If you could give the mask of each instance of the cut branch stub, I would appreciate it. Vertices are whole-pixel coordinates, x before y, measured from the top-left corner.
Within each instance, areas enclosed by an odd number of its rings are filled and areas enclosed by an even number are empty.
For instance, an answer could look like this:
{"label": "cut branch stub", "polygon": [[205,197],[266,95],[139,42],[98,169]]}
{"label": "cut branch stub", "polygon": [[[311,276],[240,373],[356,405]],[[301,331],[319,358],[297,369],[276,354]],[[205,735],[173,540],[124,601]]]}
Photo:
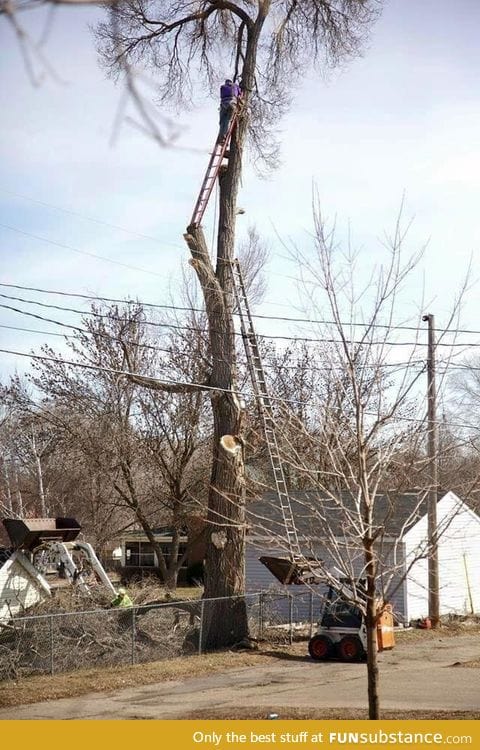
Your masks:
{"label": "cut branch stub", "polygon": [[223,449],[227,452],[233,455],[237,455],[242,452],[243,446],[243,442],[238,436],[230,435],[225,435],[221,437],[220,443]]}

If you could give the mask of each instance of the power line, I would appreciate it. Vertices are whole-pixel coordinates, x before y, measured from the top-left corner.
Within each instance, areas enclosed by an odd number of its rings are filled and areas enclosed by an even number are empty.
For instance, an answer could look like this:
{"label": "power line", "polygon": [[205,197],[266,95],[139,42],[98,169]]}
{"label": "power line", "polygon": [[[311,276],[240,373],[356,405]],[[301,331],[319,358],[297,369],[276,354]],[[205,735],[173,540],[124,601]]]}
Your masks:
{"label": "power line", "polygon": [[116,229],[136,237],[149,240],[163,245],[167,245],[184,250],[185,249],[182,245],[173,243],[147,234],[138,232],[113,223],[110,223],[103,220],[85,215],[78,212],[27,196],[10,191],[0,187],[2,193],[46,207],[69,215],[78,217],[84,220],[100,225],[111,228]]}
{"label": "power line", "polygon": [[[52,320],[31,314],[25,313],[40,320],[69,328],[77,332],[80,332],[96,336],[120,343],[122,341],[117,337],[111,336],[108,334],[97,331],[93,333],[87,329],[63,323],[58,321]],[[58,332],[12,326],[10,325],[0,324],[0,328],[22,332],[32,333],[58,337],[64,338],[68,338],[68,334],[58,333]],[[123,343],[166,353],[171,353],[170,350],[145,343],[138,343],[127,340]],[[8,308],[17,312],[14,308]]]}
{"label": "power line", "polygon": [[[133,305],[137,304],[143,307],[188,312],[195,312],[204,313],[205,309],[191,306],[184,306],[145,302],[140,300],[133,300],[90,295],[81,293],[60,291],[0,282],[0,287],[9,288],[52,295],[71,297],[93,301]],[[421,332],[426,332],[426,328],[421,326],[412,326],[392,324],[348,322],[339,324],[345,327],[352,327],[382,329],[391,331],[402,330]],[[304,323],[332,325],[336,325],[336,321],[313,318],[268,315],[252,313],[253,318],[283,322]],[[480,335],[480,330],[456,328],[445,328],[435,327],[436,333],[471,334]],[[278,303],[263,303],[275,305]]]}
{"label": "power line", "polygon": [[[28,304],[36,305],[45,308],[58,310],[101,319],[109,319],[117,321],[122,321],[125,319],[118,316],[111,315],[90,311],[81,310],[44,303],[34,300],[27,300],[23,298],[6,295],[0,293],[0,298],[19,301]],[[162,323],[153,321],[143,320],[141,324],[159,328],[169,328],[181,330],[190,330],[196,332],[206,332],[202,329],[191,326],[183,326],[178,324],[168,323]],[[50,319],[0,303],[0,307],[11,310],[18,313],[33,317],[56,324],[74,328],[76,326],[67,326],[67,324]]]}
{"label": "power line", "polygon": [[[259,333],[256,337],[266,340],[277,340],[331,344],[344,344],[364,346],[411,346],[416,347],[420,345],[419,341],[389,341],[383,340],[373,341],[310,337],[291,336]],[[56,309],[86,316],[92,316],[117,320],[124,319],[94,312],[65,307],[9,295],[0,293],[1,298],[18,301],[51,309]],[[194,326],[183,325],[172,323],[143,320],[141,324],[161,328],[169,328],[179,330],[188,330],[206,335],[208,332],[204,329]],[[437,347],[462,348],[473,347],[480,347],[480,342],[437,342]],[[7,309],[11,309],[18,313],[28,315],[32,314],[4,305],[0,306]],[[241,336],[241,332],[235,332],[236,336]],[[216,332],[214,328],[211,332]]]}
{"label": "power line", "polygon": [[[123,319],[116,316],[111,316],[100,313],[87,312],[66,307],[62,308],[57,305],[51,305],[33,300],[26,300],[19,297],[11,297],[4,294],[0,294],[2,298],[12,299],[29,304],[37,305],[67,312],[72,312],[82,315],[86,315],[104,319],[109,318],[113,320],[122,321]],[[1,308],[32,318],[79,331],[90,332],[86,329],[83,329],[77,326],[23,310],[13,306],[0,303]],[[156,328],[169,328],[175,330],[189,331],[193,333],[200,333],[206,335],[208,332],[203,328],[199,328],[195,326],[183,326],[176,323],[158,323],[154,321],[142,320],[142,325],[152,326]],[[341,344],[342,340],[328,339],[306,338],[301,338],[289,336],[275,336],[263,334],[257,334],[258,338],[267,339],[275,339],[289,341],[298,341],[337,344]],[[392,342],[388,345],[408,346],[413,345],[410,343]],[[370,345],[383,344],[386,342],[368,342]],[[350,341],[351,344],[359,344],[365,342],[354,341]],[[243,335],[238,331],[234,331],[234,334],[241,337]]]}
{"label": "power line", "polygon": [[73,293],[61,291],[30,287],[20,285],[4,283],[0,283],[0,287],[10,288],[25,291],[36,292],[46,294],[70,297],[100,302],[107,302],[131,305],[138,305],[145,307],[159,309],[166,309],[178,311],[204,312],[203,308],[199,308],[183,306],[150,303],[134,300],[97,296],[80,293]]}
{"label": "power line", "polygon": [[64,249],[86,256],[90,257],[123,267],[128,269],[133,270],[162,278],[164,278],[164,275],[156,272],[109,258],[87,251],[81,250],[65,243],[61,243],[49,239],[20,229],[0,222],[0,227],[16,232],[20,234],[46,243],[59,248]]}
{"label": "power line", "polygon": [[[122,340],[118,337],[99,331],[93,332],[88,329],[59,321],[32,313],[29,313],[7,305],[0,304],[0,307],[6,309],[46,322],[61,326],[72,330],[94,336],[98,336],[121,344]],[[403,369],[407,369],[414,366],[425,366],[424,360],[412,360],[405,362],[386,363],[379,365],[365,365],[366,369],[378,368],[394,368],[399,371]],[[335,367],[330,366],[320,367],[296,365],[286,365],[282,363],[280,369],[295,370],[304,370],[310,372],[335,372],[342,368],[341,364]],[[0,324],[0,328],[30,333],[66,338],[70,335],[51,331],[47,331],[3,324]],[[172,354],[171,350],[146,343],[127,340],[123,343],[132,345],[136,347]],[[209,362],[225,362],[217,358],[210,358]],[[268,368],[274,367],[273,363],[264,362],[264,366]]]}
{"label": "power line", "polygon": [[[72,361],[63,358],[46,355],[41,355],[0,348],[0,353],[2,353],[44,361],[49,361],[90,370],[98,371],[128,377],[135,377],[162,385],[205,391],[219,392],[242,396],[249,395],[237,390],[188,381],[184,381],[148,376],[133,372]],[[306,402],[271,396],[271,400],[286,403],[302,404],[307,405]]]}
{"label": "power line", "polygon": [[[187,381],[181,381],[142,375],[137,373],[111,368],[76,362],[62,358],[45,355],[41,355],[0,348],[0,353],[9,354],[44,361],[49,361],[89,370],[104,372],[127,377],[137,377],[161,385],[184,387],[188,389],[192,389],[233,394],[237,396],[248,396],[252,395],[241,391]],[[421,424],[425,422],[425,417],[414,417],[392,416],[391,421]],[[446,422],[440,418],[439,425],[479,430],[479,426],[462,423]],[[285,399],[280,397],[268,396],[273,401],[306,406],[310,406],[309,402],[293,399]],[[363,413],[368,416],[379,417],[378,413],[366,411]]]}
{"label": "power line", "polygon": [[3,324],[0,324],[0,328],[20,332],[34,333],[39,334],[65,338],[66,334],[50,331],[46,331],[37,329],[33,329],[20,327]]}

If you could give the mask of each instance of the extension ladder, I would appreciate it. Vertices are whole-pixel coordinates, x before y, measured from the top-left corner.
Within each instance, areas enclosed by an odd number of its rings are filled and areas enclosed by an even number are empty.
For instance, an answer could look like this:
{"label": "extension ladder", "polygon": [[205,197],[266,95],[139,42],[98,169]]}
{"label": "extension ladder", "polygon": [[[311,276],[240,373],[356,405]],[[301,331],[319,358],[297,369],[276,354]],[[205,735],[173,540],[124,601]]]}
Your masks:
{"label": "extension ladder", "polygon": [[202,184],[195,206],[189,226],[198,227],[202,220],[217,177],[230,141],[232,133],[236,123],[238,114],[238,105],[231,117],[225,138],[221,141],[217,138]]}
{"label": "extension ladder", "polygon": [[257,338],[255,332],[239,261],[235,259],[232,264],[232,270],[234,294],[240,320],[241,333],[246,354],[248,367],[252,382],[254,393],[257,400],[264,428],[264,432],[275,483],[276,490],[280,505],[287,538],[289,552],[293,560],[303,559],[299,542],[295,523],[276,436],[275,420],[273,414],[271,400],[269,396]]}

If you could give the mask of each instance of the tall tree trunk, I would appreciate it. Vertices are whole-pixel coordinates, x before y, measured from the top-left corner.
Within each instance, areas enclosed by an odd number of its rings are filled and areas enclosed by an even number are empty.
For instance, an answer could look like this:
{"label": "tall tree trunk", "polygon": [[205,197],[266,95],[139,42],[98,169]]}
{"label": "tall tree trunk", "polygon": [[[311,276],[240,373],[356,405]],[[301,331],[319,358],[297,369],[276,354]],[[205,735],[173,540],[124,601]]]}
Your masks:
{"label": "tall tree trunk", "polygon": [[5,491],[4,496],[5,494],[7,512],[11,515],[13,514],[12,497],[10,482],[10,478],[8,468],[7,461],[5,458],[2,463],[3,463],[3,470],[5,485]]}
{"label": "tall tree trunk", "polygon": [[[172,539],[170,543],[169,558],[166,575],[164,582],[165,588],[168,593],[175,593],[178,584],[179,562],[180,537],[181,529],[176,525],[175,525],[172,532]],[[179,506],[177,502],[174,502],[173,509],[174,524],[178,518]]]}
{"label": "tall tree trunk", "polygon": [[24,514],[23,499],[20,487],[17,465],[14,459],[13,465],[15,484],[15,489],[17,500],[17,511],[20,518],[24,518]]}
{"label": "tall tree trunk", "polygon": [[379,689],[379,675],[377,655],[377,610],[375,598],[376,563],[371,539],[364,539],[365,564],[367,583],[366,627],[367,631],[367,669],[368,697],[369,719],[380,719]]}
{"label": "tall tree trunk", "polygon": [[[185,238],[192,253],[192,262],[203,288],[209,322],[211,354],[213,363],[210,385],[221,390],[212,391],[211,400],[214,426],[213,433],[213,453],[207,517],[204,598],[235,597],[244,594],[244,546],[245,524],[244,491],[244,460],[241,436],[241,405],[234,392],[236,368],[233,320],[231,306],[230,281],[225,278],[230,269],[222,270],[221,275],[226,291],[222,286],[212,267],[202,228],[190,227]],[[248,636],[248,623],[244,602],[240,599],[220,599],[204,608],[203,639],[202,648],[210,649],[231,645]]]}
{"label": "tall tree trunk", "polygon": [[209,649],[232,645],[248,636],[248,621],[245,603],[241,597],[245,589],[245,537],[244,456],[242,434],[242,407],[236,395],[236,364],[235,335],[233,318],[232,261],[235,256],[235,233],[237,197],[241,177],[243,153],[248,124],[248,104],[251,92],[254,88],[254,72],[259,35],[265,19],[260,13],[254,28],[249,31],[242,74],[242,83],[244,87],[243,107],[230,143],[228,165],[219,178],[220,190],[216,269],[212,265],[204,235],[200,227],[188,226],[185,238],[192,255],[191,261],[202,287],[208,320],[212,363],[210,385],[220,390],[212,391],[211,400],[214,424],[213,437],[213,456],[207,518],[204,598],[230,597],[207,605],[204,611],[203,638],[202,647]]}
{"label": "tall tree trunk", "polygon": [[43,479],[43,474],[40,454],[37,449],[36,441],[34,432],[32,432],[32,448],[34,456],[37,481],[38,495],[40,503],[40,508],[41,516],[45,518],[48,516],[48,512],[46,502]]}
{"label": "tall tree trunk", "polygon": [[168,565],[164,580],[164,584],[165,590],[167,594],[175,594],[177,587],[178,571],[176,567],[173,569]]}

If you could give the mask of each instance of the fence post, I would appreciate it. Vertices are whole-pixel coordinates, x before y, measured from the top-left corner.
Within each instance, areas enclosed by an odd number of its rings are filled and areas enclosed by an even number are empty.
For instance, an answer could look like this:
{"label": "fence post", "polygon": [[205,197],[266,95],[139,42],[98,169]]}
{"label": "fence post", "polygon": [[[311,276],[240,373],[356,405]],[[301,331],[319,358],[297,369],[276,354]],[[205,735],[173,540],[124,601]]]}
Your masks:
{"label": "fence post", "polygon": [[289,642],[291,646],[293,642],[293,598],[292,594],[288,593],[289,607]]}
{"label": "fence post", "polygon": [[200,622],[199,633],[198,654],[201,655],[202,653],[203,634],[204,628],[204,612],[205,600],[202,599],[201,603]]}
{"label": "fence post", "polygon": [[314,591],[310,590],[309,608],[310,624],[310,638],[312,638],[313,632],[313,592]]}
{"label": "fence post", "polygon": [[53,675],[54,673],[54,641],[53,620],[53,616],[50,616],[49,620],[50,632],[50,674]]}
{"label": "fence post", "polygon": [[131,613],[132,613],[131,626],[132,630],[131,649],[131,664],[134,665],[136,660],[136,623],[135,608],[132,608]]}

